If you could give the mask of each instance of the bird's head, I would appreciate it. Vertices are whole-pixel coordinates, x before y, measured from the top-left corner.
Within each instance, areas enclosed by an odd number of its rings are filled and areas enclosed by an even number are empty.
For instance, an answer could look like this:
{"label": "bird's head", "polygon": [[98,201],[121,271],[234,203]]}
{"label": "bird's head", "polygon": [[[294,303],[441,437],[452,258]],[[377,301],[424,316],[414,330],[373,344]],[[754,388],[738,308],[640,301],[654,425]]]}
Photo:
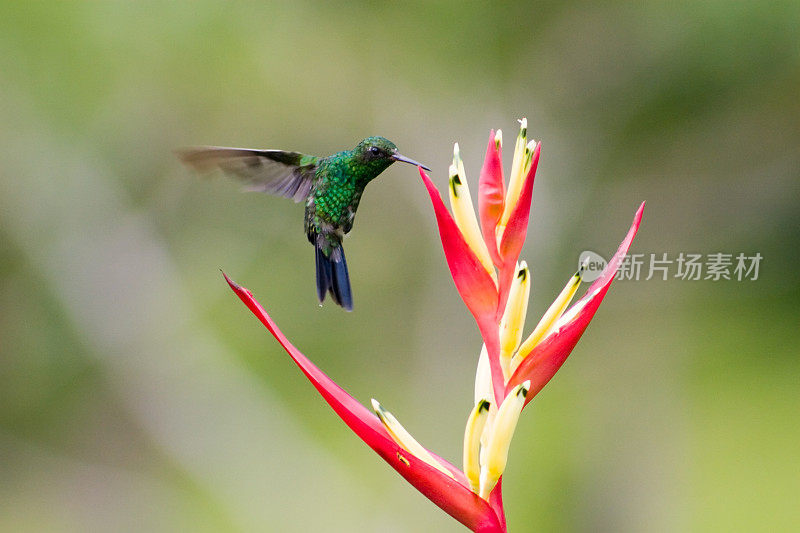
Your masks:
{"label": "bird's head", "polygon": [[426,170],[430,171],[430,169],[420,163],[398,153],[398,149],[394,143],[383,137],[378,136],[374,136],[363,139],[357,146],[354,151],[356,156],[363,164],[374,167],[378,166],[384,169],[396,161],[401,161],[421,167]]}

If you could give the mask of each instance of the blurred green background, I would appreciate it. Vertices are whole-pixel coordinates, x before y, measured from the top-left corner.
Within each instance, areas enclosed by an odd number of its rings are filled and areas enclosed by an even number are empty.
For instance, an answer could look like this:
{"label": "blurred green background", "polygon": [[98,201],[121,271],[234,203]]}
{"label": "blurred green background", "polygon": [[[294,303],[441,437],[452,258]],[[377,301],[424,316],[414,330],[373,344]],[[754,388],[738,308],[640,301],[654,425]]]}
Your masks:
{"label": "blurred green background", "polygon": [[424,444],[458,464],[480,340],[447,272],[428,199],[414,168],[396,164],[369,187],[347,248],[355,299],[353,314],[315,302],[312,251],[302,232],[302,207],[285,200],[240,192],[236,183],[198,179],[179,165],[171,150],[195,144],[282,148],[323,155],[349,147],[366,135],[389,136],[405,154],[433,167],[433,178],[443,192],[453,142],[458,141],[474,188],[490,128],[504,128],[508,157],[519,117],[528,116],[532,137],[544,141],[528,240],[522,255],[534,269],[528,331],[573,271],[583,249],[610,255],[621,240],[640,201],[649,202],[633,252],[763,254],[757,281],[617,281],[571,358],[521,418],[503,485],[510,531],[787,531],[800,529],[800,312],[797,307],[800,221],[800,2],[739,2],[518,2],[505,8],[482,3],[4,2],[0,14],[0,531],[463,531],[462,527],[413,490],[342,425],[268,334],[222,282],[219,267],[253,291],[292,340],[364,404],[376,396]]}

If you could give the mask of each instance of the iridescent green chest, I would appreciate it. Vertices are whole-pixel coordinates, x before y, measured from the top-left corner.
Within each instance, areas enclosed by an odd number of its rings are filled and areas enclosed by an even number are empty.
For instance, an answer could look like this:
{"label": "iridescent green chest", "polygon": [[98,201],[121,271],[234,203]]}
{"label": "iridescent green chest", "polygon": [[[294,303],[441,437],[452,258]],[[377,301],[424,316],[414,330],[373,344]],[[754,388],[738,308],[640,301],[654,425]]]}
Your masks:
{"label": "iridescent green chest", "polygon": [[316,229],[340,230],[346,233],[352,226],[353,219],[363,192],[364,186],[359,179],[358,169],[354,169],[346,160],[335,160],[322,162],[317,170],[315,182],[308,201],[306,213],[306,224]]}

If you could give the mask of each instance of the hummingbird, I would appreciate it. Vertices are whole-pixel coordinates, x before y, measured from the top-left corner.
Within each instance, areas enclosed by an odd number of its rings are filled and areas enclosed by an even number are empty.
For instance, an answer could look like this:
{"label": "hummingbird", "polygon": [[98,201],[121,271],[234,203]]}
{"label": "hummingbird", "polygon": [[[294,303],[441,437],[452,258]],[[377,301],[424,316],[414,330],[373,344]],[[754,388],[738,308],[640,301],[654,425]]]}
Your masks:
{"label": "hummingbird", "polygon": [[350,232],[365,186],[396,161],[408,163],[430,171],[428,167],[400,154],[395,144],[384,137],[372,136],[361,140],[354,149],[343,151],[322,158],[291,151],[216,147],[201,147],[184,149],[177,152],[183,162],[201,173],[220,169],[225,174],[244,181],[247,185],[246,190],[263,192],[292,199],[296,202],[305,202],[304,226],[307,239],[315,248],[317,298],[321,304],[329,292],[333,301],[348,311],[352,311],[353,303],[349,275],[342,242],[344,235]]}

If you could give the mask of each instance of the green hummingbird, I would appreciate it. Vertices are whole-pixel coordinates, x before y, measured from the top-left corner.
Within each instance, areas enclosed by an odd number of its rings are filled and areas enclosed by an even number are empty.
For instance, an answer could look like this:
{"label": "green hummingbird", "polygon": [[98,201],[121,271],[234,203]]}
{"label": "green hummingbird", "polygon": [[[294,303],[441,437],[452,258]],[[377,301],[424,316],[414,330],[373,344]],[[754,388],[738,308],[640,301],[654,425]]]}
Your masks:
{"label": "green hummingbird", "polygon": [[363,139],[355,148],[324,157],[318,157],[290,151],[213,147],[202,147],[179,150],[178,154],[182,161],[201,172],[217,169],[248,184],[247,190],[264,192],[305,202],[305,231],[309,242],[315,247],[317,296],[321,304],[329,292],[334,302],[348,311],[352,310],[352,296],[347,265],[342,244],[343,236],[351,230],[356,212],[366,185],[397,160],[430,170],[429,168],[398,153],[396,145],[384,137],[374,136]]}

